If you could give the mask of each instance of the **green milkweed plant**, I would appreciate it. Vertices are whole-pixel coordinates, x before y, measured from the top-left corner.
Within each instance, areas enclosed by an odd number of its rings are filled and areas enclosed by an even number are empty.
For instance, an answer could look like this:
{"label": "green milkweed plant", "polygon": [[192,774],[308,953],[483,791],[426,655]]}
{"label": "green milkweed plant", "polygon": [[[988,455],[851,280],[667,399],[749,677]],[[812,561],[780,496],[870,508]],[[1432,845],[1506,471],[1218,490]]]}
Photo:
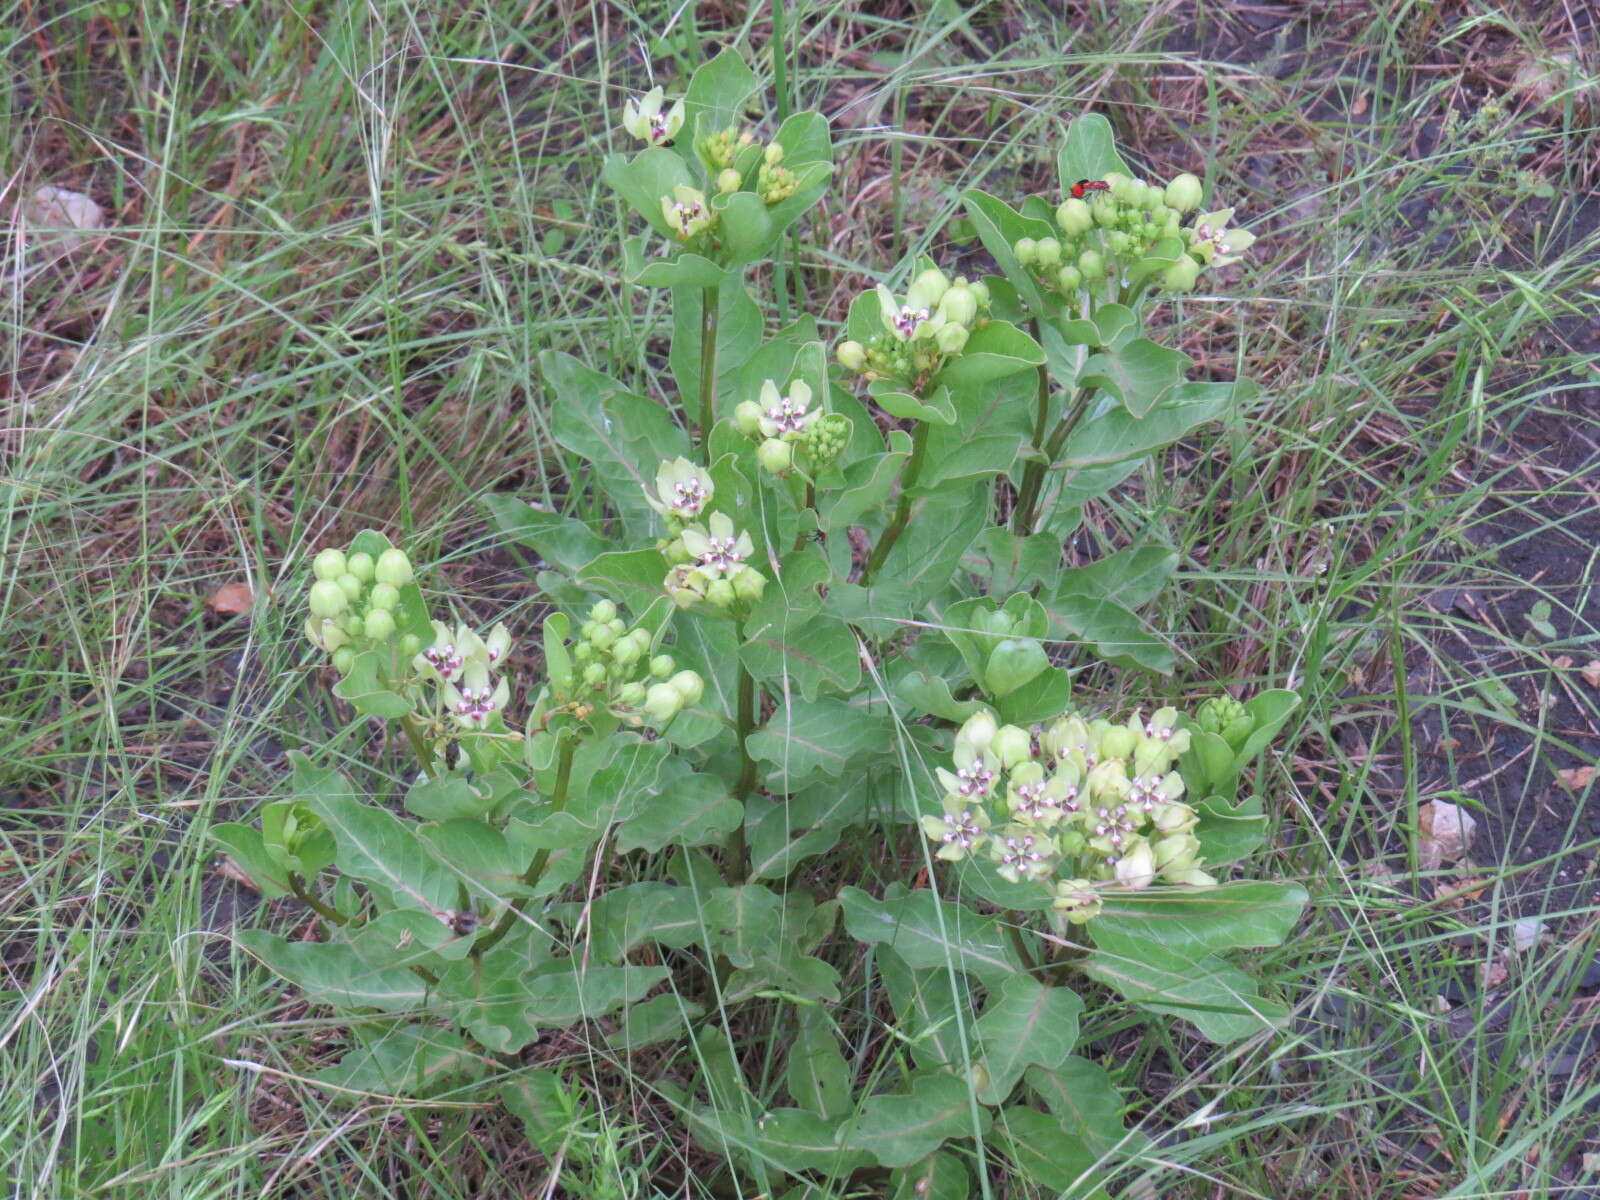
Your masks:
{"label": "green milkweed plant", "polygon": [[[1146,1134],[1123,1125],[1120,1085],[1078,1036],[1085,1010],[1125,1005],[1219,1043],[1271,1032],[1287,1009],[1227,955],[1287,937],[1306,899],[1298,885],[1253,877],[1248,861],[1266,832],[1263,801],[1240,787],[1296,702],[1288,691],[1207,700],[1187,713],[1161,693],[1172,651],[1138,613],[1175,572],[1175,553],[1131,545],[1086,566],[1063,566],[1063,545],[1084,511],[1156,451],[1254,395],[1245,381],[1192,380],[1166,305],[1252,242],[1193,175],[1147,184],[1118,157],[1107,122],[1085,115],[1067,125],[1058,194],[1012,203],[972,190],[962,200],[996,272],[977,278],[923,260],[860,293],[831,344],[813,313],[790,314],[787,292],[753,291],[754,266],[782,262],[831,184],[833,144],[818,112],[765,123],[756,78],[737,53],[723,52],[670,101],[661,88],[626,104],[620,126],[633,149],[608,156],[601,173],[630,215],[620,259],[631,286],[666,290],[674,313],[669,382],[640,391],[560,351],[539,358],[554,440],[577,460],[566,513],[494,493],[484,503],[504,538],[536,551],[543,617],[537,678],[514,680],[515,630],[459,625],[425,600],[407,554],[373,531],[314,557],[306,630],[355,713],[394,724],[417,761],[397,797],[365,794],[332,766],[296,754],[289,795],[215,835],[268,896],[292,896],[319,915],[313,939],[246,932],[243,947],[350,1024],[346,1052],[320,1079],[334,1088],[427,1096],[476,1085],[495,1088],[539,1141],[562,1081],[518,1058],[541,1034],[581,1023],[619,1059],[664,1042],[683,1048],[669,1069],[636,1062],[691,1137],[757,1191],[855,1186],[877,1194],[963,1195],[994,1162],[1056,1195],[1101,1196],[1145,1154]],[[1074,675],[1103,663],[1149,697],[1141,712],[1101,713],[1074,700]],[[878,872],[905,876],[866,884],[859,846],[889,850]]]}

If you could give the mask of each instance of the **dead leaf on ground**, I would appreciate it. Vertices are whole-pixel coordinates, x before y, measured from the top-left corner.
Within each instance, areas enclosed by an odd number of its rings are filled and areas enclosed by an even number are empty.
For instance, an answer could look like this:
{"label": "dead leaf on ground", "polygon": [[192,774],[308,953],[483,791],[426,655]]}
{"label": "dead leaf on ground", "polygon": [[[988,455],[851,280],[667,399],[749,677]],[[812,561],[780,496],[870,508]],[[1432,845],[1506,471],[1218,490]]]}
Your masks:
{"label": "dead leaf on ground", "polygon": [[1600,688],[1600,659],[1591,659],[1580,671],[1580,675],[1591,688]]}
{"label": "dead leaf on ground", "polygon": [[1419,811],[1419,838],[1418,849],[1419,865],[1426,870],[1437,870],[1443,863],[1455,861],[1464,857],[1477,821],[1459,806],[1445,801],[1435,800],[1423,805]]}
{"label": "dead leaf on ground", "polygon": [[1575,768],[1558,769],[1557,775],[1562,787],[1573,792],[1581,791],[1589,786],[1600,772],[1600,768],[1592,765]]}
{"label": "dead leaf on ground", "polygon": [[234,582],[223,585],[215,590],[207,600],[207,606],[214,613],[224,616],[235,616],[250,612],[254,602],[254,592],[249,584],[242,582]]}
{"label": "dead leaf on ground", "polygon": [[1440,883],[1435,889],[1435,899],[1450,908],[1462,908],[1466,902],[1478,899],[1488,886],[1488,879],[1475,876],[1460,879],[1452,883]]}

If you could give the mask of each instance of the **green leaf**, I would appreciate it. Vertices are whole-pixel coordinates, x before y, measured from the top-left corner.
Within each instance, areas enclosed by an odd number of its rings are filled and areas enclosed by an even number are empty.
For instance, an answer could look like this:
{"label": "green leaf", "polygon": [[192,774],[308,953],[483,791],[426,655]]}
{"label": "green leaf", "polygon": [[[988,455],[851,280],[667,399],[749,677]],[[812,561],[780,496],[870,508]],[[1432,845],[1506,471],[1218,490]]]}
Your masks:
{"label": "green leaf", "polygon": [[1097,1155],[1079,1139],[1065,1133],[1053,1118],[1030,1108],[1015,1107],[1003,1111],[998,1123],[999,1141],[1022,1177],[1049,1192],[1055,1200],[1109,1200],[1109,1196],[1099,1182],[1107,1174]]}
{"label": "green leaf", "polygon": [[682,948],[702,939],[706,928],[700,912],[700,900],[693,888],[652,881],[613,887],[587,904],[592,953],[601,963],[616,963],[647,940],[670,948]]}
{"label": "green leaf", "polygon": [[710,1152],[723,1156],[731,1150],[741,1162],[762,1162],[768,1169],[792,1175],[814,1170],[832,1177],[842,1177],[870,1163],[870,1156],[861,1150],[841,1146],[836,1137],[837,1125],[801,1108],[785,1108],[761,1113],[758,1120],[746,1116],[744,1112],[718,1105],[698,1107],[687,1115],[697,1142]]}
{"label": "green leaf", "polygon": [[861,648],[857,637],[840,618],[820,615],[799,622],[758,625],[754,620],[746,623],[747,639],[740,649],[740,659],[751,675],[780,695],[794,688],[809,702],[825,690],[842,694],[853,692],[861,680]]}
{"label": "green leaf", "polygon": [[1199,956],[1230,948],[1265,948],[1282,944],[1298,921],[1309,896],[1299,884],[1242,881],[1211,888],[1178,891],[1106,892],[1102,914],[1095,919],[1092,932],[1097,946],[1104,937],[1155,942],[1188,955]]}
{"label": "green leaf", "polygon": [[688,436],[658,404],[627,391],[616,381],[587,367],[580,360],[562,352],[546,351],[538,356],[541,370],[552,391],[552,430],[558,443],[584,460],[593,480],[601,488],[632,534],[647,535],[657,519],[645,500],[645,487],[652,487],[658,462],[688,453]]}
{"label": "green leaf", "polygon": [[1141,420],[1122,408],[1113,408],[1082,423],[1068,438],[1053,468],[1079,470],[1139,457],[1179,439],[1193,429],[1225,414],[1238,399],[1249,393],[1249,385],[1224,382],[1187,382],[1174,387],[1164,401],[1148,411]]}
{"label": "green leaf", "polygon": [[661,199],[672,195],[676,186],[694,187],[696,182],[683,158],[672,150],[656,147],[642,149],[631,161],[619,153],[608,154],[602,163],[602,178],[637,214],[648,222],[656,233],[669,237],[674,235],[662,212]]}
{"label": "green leaf", "polygon": [[533,550],[548,563],[571,575],[607,549],[607,543],[591,531],[584,523],[557,513],[540,510],[516,496],[505,493],[488,493],[482,500],[497,528],[510,539]]}
{"label": "green leaf", "polygon": [[381,888],[396,906],[435,914],[453,909],[458,890],[456,882],[427,852],[417,840],[413,828],[386,809],[358,802],[348,781],[336,771],[315,768],[302,754],[293,754],[295,788],[332,833],[338,846],[336,861],[342,873]]}
{"label": "green leaf", "polygon": [[840,1128],[839,1141],[844,1145],[867,1152],[882,1166],[906,1167],[933,1152],[947,1139],[981,1136],[989,1129],[990,1117],[986,1110],[974,1107],[966,1081],[944,1072],[925,1072],[913,1076],[909,1093],[874,1095],[861,1104],[859,1113]]}
{"label": "green leaf", "polygon": [[852,1108],[852,1084],[851,1073],[840,1050],[831,1019],[819,1008],[800,1006],[794,1009],[798,1025],[794,1039],[789,1043],[786,1082],[790,1094],[799,1106],[830,1120],[841,1120]]}
{"label": "green leaf", "polygon": [[565,1027],[581,1020],[595,1019],[637,1001],[671,975],[666,967],[580,965],[580,959],[562,957],[513,978],[502,978],[470,1004],[463,1019],[470,1032],[489,1049],[501,1053],[513,1053],[537,1039],[542,1030]]}
{"label": "green leaf", "polygon": [[824,529],[831,533],[839,532],[851,525],[859,523],[864,515],[883,506],[892,492],[903,462],[911,454],[912,444],[911,437],[902,430],[891,430],[888,436],[889,451],[854,462],[845,470],[846,486],[837,492],[831,504],[824,499],[821,513]]}
{"label": "green leaf", "polygon": [[1050,597],[1044,602],[1050,617],[1052,637],[1063,642],[1084,641],[1092,643],[1097,654],[1103,659],[1124,665],[1144,667],[1167,674],[1174,668],[1174,656],[1171,648],[1146,630],[1138,617],[1127,609],[1109,600],[1069,593]]}
{"label": "green leaf", "polygon": [[462,776],[445,776],[437,779],[424,779],[412,785],[407,791],[403,801],[406,809],[414,815],[425,820],[446,821],[455,818],[478,818],[488,812],[496,804],[496,796],[488,788],[481,792]]}
{"label": "green leaf", "polygon": [[1091,356],[1084,364],[1079,375],[1078,386],[1097,386],[1121,402],[1132,417],[1141,419],[1168,396],[1182,381],[1192,362],[1187,355],[1146,338],[1137,338],[1114,350],[1107,350]]}
{"label": "green leaf", "polygon": [[964,390],[1033,368],[1044,362],[1044,351],[1027,333],[1006,321],[990,320],[973,331],[960,355],[949,360],[935,378],[935,385],[942,385],[956,392]]}
{"label": "green leaf", "polygon": [[1054,719],[1069,707],[1072,689],[1070,674],[1065,669],[1051,667],[1037,676],[1028,683],[1003,697],[997,705],[999,719],[1004,723],[1026,726]]}
{"label": "green leaf", "polygon": [[941,899],[925,888],[909,892],[900,884],[891,884],[881,902],[860,889],[846,887],[839,893],[845,927],[859,941],[888,945],[912,968],[953,966],[956,970],[969,972],[993,987],[1022,969],[1015,952],[993,917],[980,915],[967,907]]}
{"label": "green leaf", "polygon": [[667,1041],[681,1041],[686,1037],[691,1023],[704,1015],[704,1006],[673,993],[663,993],[624,1009],[616,1020],[616,1030],[605,1035],[607,1046],[619,1053],[632,1053],[646,1046]]}
{"label": "green leaf", "polygon": [[[966,980],[943,966],[912,968],[894,951],[883,949],[874,956],[895,1016],[898,1037],[909,1046],[912,1057],[920,1067],[932,1068],[965,1064],[971,1055],[975,1015]],[[956,988],[959,983],[962,997],[958,1003]]]}
{"label": "green leaf", "polygon": [[1033,680],[1050,667],[1049,660],[1039,642],[1033,639],[1007,638],[1000,641],[990,653],[984,669],[984,688],[989,695],[996,698],[1008,696]]}
{"label": "green leaf", "polygon": [[747,831],[751,878],[783,878],[802,862],[832,849],[847,827],[865,820],[867,813],[866,788],[826,781],[790,797],[781,797],[768,801],[753,796],[748,802]]}
{"label": "green leaf", "polygon": [[567,1090],[559,1073],[554,1070],[523,1067],[502,1079],[499,1089],[500,1102],[521,1121],[530,1143],[548,1158],[556,1158],[573,1125],[576,1103]]}
{"label": "green leaf", "polygon": [[475,819],[457,818],[434,824],[416,826],[416,836],[436,861],[464,886],[470,896],[498,901],[527,894],[529,889],[521,877],[528,868],[531,856],[513,845],[500,830]]}
{"label": "green leaf", "polygon": [[647,257],[653,243],[653,235],[647,234],[623,239],[623,274],[629,283],[644,286],[692,290],[708,288],[719,288],[737,276],[737,272],[722,267],[702,256],[691,252],[667,253],[660,257]]}
{"label": "green leaf", "polygon": [[[717,292],[718,323],[716,335],[717,351],[715,360],[718,391],[717,419],[730,416],[742,396],[729,384],[759,344],[763,328],[763,315],[741,281],[729,279]],[[680,286],[673,288],[673,336],[668,360],[681,397],[698,414],[701,372],[703,288]],[[741,193],[760,206],[760,200],[751,193]],[[650,464],[652,478],[655,464]]]}
{"label": "green leaf", "polygon": [[962,1160],[954,1154],[942,1151],[938,1151],[907,1167],[895,1170],[891,1176],[890,1200],[967,1200],[971,1191],[971,1176]]}
{"label": "green leaf", "polygon": [[1119,350],[1135,336],[1140,326],[1137,315],[1127,306],[1115,303],[1108,303],[1098,306],[1091,319],[1075,318],[1061,320],[1057,327],[1064,341],[1070,345],[1081,345]]}
{"label": "green leaf", "polygon": [[633,612],[640,612],[665,595],[664,582],[668,569],[665,558],[657,548],[647,548],[629,551],[616,551],[603,554],[584,566],[576,575],[577,581],[584,586],[612,597]]}
{"label": "green leaf", "polygon": [[978,478],[987,479],[1010,469],[1025,441],[1030,437],[1029,399],[1035,390],[1035,376],[1020,373],[992,384],[965,388],[953,394],[957,422],[930,430],[925,466],[914,487],[913,494],[926,494],[946,486],[951,482]]}
{"label": "green leaf", "polygon": [[402,965],[376,965],[355,959],[346,943],[289,942],[281,936],[264,930],[248,930],[236,935],[236,943],[302,992],[312,1002],[329,1004],[344,1010],[373,1008],[388,1012],[423,1011],[432,998],[428,985],[416,974]]}
{"label": "green leaf", "polygon": [[1001,200],[974,188],[962,193],[963,204],[983,245],[993,258],[1007,281],[1016,289],[1019,298],[1033,313],[1047,312],[1047,305],[1030,271],[1017,260],[1012,248],[1023,236],[1038,239],[1057,236],[1058,231],[1048,222],[1024,217]]}
{"label": "green leaf", "polygon": [[363,1044],[345,1053],[336,1066],[317,1072],[313,1077],[317,1082],[347,1091],[384,1096],[429,1097],[483,1077],[490,1063],[456,1032],[411,1024],[389,1024],[374,1032],[354,1027]]}
{"label": "green leaf", "polygon": [[1125,548],[1087,566],[1062,569],[1055,589],[1058,595],[1077,594],[1108,600],[1128,609],[1136,609],[1149,602],[1170,579],[1178,564],[1178,554],[1163,547],[1149,546]]}
{"label": "green leaf", "polygon": [[985,481],[970,485],[946,487],[934,495],[913,499],[910,523],[885,560],[875,581],[899,583],[909,588],[913,596],[923,603],[945,588],[967,548],[989,521],[990,489]]}
{"label": "green leaf", "polygon": [[727,47],[694,71],[684,96],[686,142],[741,121],[745,102],[760,85],[759,79],[735,49]]}
{"label": "green leaf", "polygon": [[1149,1141],[1144,1135],[1124,1130],[1122,1116],[1124,1102],[1106,1070],[1088,1059],[1073,1055],[1054,1067],[1030,1066],[1025,1075],[1026,1084],[1049,1108],[1056,1118],[1060,1131],[1082,1144],[1095,1157],[1108,1160],[1139,1153]]}
{"label": "green leaf", "polygon": [[1006,879],[998,873],[998,865],[986,858],[969,856],[959,863],[959,878],[962,891],[987,903],[1016,912],[1043,912],[1052,908],[1055,897],[1053,888],[1044,880],[1027,880],[1015,882]]}
{"label": "green leaf", "polygon": [[957,419],[950,389],[931,385],[924,399],[896,389],[892,384],[875,382],[869,389],[875,404],[887,414],[898,419],[923,421],[935,426],[953,425]]}
{"label": "green leaf", "polygon": [[1238,861],[1257,849],[1266,840],[1268,824],[1260,797],[1248,797],[1235,806],[1218,794],[1193,803],[1199,815],[1199,821],[1195,830],[1204,864],[1209,868]]}
{"label": "green leaf", "polygon": [[1114,134],[1108,119],[1097,113],[1089,113],[1069,121],[1067,135],[1058,155],[1058,174],[1062,194],[1068,194],[1072,185],[1082,179],[1099,180],[1112,172],[1133,176],[1116,151]]}
{"label": "green leaf", "polygon": [[1062,575],[1070,575],[1073,569],[1060,570],[1061,541],[1046,534],[1019,536],[1000,526],[989,526],[980,536],[968,554],[968,565],[975,573],[987,575],[987,594],[992,595],[1007,595],[1030,588],[1033,584]]}
{"label": "green leaf", "polygon": [[1290,1010],[1281,1003],[1260,996],[1254,979],[1212,955],[1196,958],[1143,938],[1133,938],[1095,930],[1096,949],[1080,964],[1085,973],[1151,1012],[1181,1017],[1191,1022],[1204,1039],[1224,1044],[1268,1030],[1287,1018]]}
{"label": "green leaf", "polygon": [[980,1062],[987,1070],[987,1079],[977,1091],[978,1099],[987,1105],[1003,1104],[1030,1063],[1053,1069],[1066,1061],[1076,1044],[1083,1003],[1075,993],[1065,988],[1045,986],[1027,975],[1015,975],[1005,980],[997,993],[991,995],[975,1026],[981,1052]]}
{"label": "green leaf", "polygon": [[379,673],[393,668],[392,653],[385,649],[370,649],[358,653],[348,674],[332,687],[335,695],[348,702],[361,715],[397,719],[411,712],[411,705],[405,698],[379,681]]}
{"label": "green leaf", "polygon": [[959,724],[986,706],[981,699],[961,701],[955,699],[949,683],[946,679],[919,670],[902,676],[895,681],[894,694],[918,710]]}
{"label": "green leaf", "polygon": [[269,900],[288,894],[290,890],[287,875],[265,850],[261,831],[254,827],[236,823],[224,823],[210,827],[209,834],[224,847],[228,855],[249,877],[262,897]]}
{"label": "green leaf", "polygon": [[768,782],[778,791],[793,792],[798,785],[819,773],[837,778],[854,758],[888,744],[892,729],[886,714],[871,711],[843,699],[824,697],[808,701],[791,696],[769,719],[763,728],[747,736],[746,745],[751,757],[772,767]]}
{"label": "green leaf", "polygon": [[637,849],[659,851],[670,845],[697,845],[719,842],[742,822],[744,814],[740,805],[729,793],[726,785],[714,776],[692,772],[670,778],[664,782],[660,793],[651,798],[639,813],[622,824],[617,832],[616,849],[624,853]]}
{"label": "green leaf", "polygon": [[1263,751],[1287,720],[1299,703],[1298,693],[1284,689],[1271,689],[1257,695],[1244,705],[1257,724],[1238,752],[1235,763],[1242,768]]}

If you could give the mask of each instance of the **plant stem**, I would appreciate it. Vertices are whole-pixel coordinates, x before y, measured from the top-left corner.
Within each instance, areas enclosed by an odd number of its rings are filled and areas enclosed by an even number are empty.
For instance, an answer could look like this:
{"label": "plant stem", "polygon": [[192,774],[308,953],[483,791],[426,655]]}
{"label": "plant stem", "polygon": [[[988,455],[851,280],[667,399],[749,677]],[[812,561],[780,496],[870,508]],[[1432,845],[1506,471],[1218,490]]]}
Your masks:
{"label": "plant stem", "polygon": [[1038,501],[1042,493],[1044,476],[1063,447],[1067,439],[1085,415],[1096,389],[1084,386],[1075,392],[1071,407],[1053,431],[1044,449],[1045,461],[1039,465],[1039,485],[1031,494],[1019,497],[1018,510],[1013,522],[1013,531],[1024,535],[1030,532],[1037,516]]}
{"label": "plant stem", "polygon": [[914,431],[912,452],[899,480],[900,494],[894,516],[879,538],[871,553],[860,580],[861,586],[867,586],[903,532],[910,519],[911,503],[910,490],[915,484],[923,467],[930,428],[927,422],[919,421]]}
{"label": "plant stem", "polygon": [[[551,802],[551,813],[561,813],[565,808],[572,766],[577,744],[576,737],[567,737],[561,741],[555,790]],[[472,955],[480,957],[505,937],[524,911],[526,897],[520,897],[514,900],[491,931],[473,946]],[[549,849],[539,849],[520,882],[528,888],[534,887],[542,877],[549,860]]]}
{"label": "plant stem", "polygon": [[[1025,467],[1023,480],[1019,490],[1016,509],[1013,514],[1013,533],[1023,534],[1032,517],[1032,513],[1042,481],[1046,465],[1045,461],[1030,461]],[[1049,411],[1050,387],[1047,363],[1041,362],[1037,369],[1038,382],[1035,420],[1031,444],[1043,454],[1046,428]],[[1029,324],[1034,341],[1042,344],[1039,320],[1035,317]]]}
{"label": "plant stem", "polygon": [[[777,109],[777,121],[780,127],[789,116],[790,108],[787,83],[786,15],[784,0],[772,0],[771,9],[772,18],[771,49],[773,64],[773,84]],[[780,324],[786,325],[790,322],[788,290],[788,263],[780,252],[774,256],[774,289],[779,309]]]}
{"label": "plant stem", "polygon": [[745,828],[743,816],[744,807],[755,786],[757,779],[757,767],[747,748],[746,739],[756,728],[757,696],[755,680],[741,661],[739,668],[737,700],[737,735],[740,759],[740,772],[735,789],[735,797],[740,806],[741,819],[729,836],[727,851],[730,882],[736,884],[744,880],[748,873]]}
{"label": "plant stem", "polygon": [[413,714],[407,713],[401,719],[402,727],[411,746],[419,761],[420,769],[431,779],[436,777],[435,757],[423,734],[422,730]]}
{"label": "plant stem", "polygon": [[349,917],[327,905],[310,893],[303,879],[298,873],[290,872],[288,878],[291,893],[297,900],[334,925],[342,926],[348,923]]}
{"label": "plant stem", "polygon": [[715,405],[719,308],[719,290],[715,287],[706,287],[702,292],[701,348],[700,363],[700,398],[699,435],[703,449],[707,447],[712,426],[715,420]]}
{"label": "plant stem", "polygon": [[1007,914],[1015,919],[1002,922],[1007,937],[1022,963],[1026,971],[1031,974],[1037,971],[1038,967],[1029,951],[1023,938],[1020,925],[1016,923],[1020,918],[1020,914]]}

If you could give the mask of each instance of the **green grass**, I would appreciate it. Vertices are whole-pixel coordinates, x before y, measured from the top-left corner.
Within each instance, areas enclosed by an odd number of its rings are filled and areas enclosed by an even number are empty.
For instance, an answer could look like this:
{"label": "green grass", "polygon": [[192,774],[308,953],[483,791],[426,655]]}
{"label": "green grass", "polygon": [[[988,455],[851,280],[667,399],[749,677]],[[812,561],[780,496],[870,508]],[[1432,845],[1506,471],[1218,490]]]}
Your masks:
{"label": "green grass", "polygon": [[[712,6],[294,1],[277,4],[0,6],[11,195],[48,183],[91,192],[110,214],[106,234],[53,264],[9,254],[2,320],[8,403],[0,443],[0,621],[10,656],[0,696],[0,1175],[26,1196],[542,1196],[551,1171],[504,1118],[481,1106],[339,1099],[308,1083],[338,1026],[300,1003],[228,942],[232,922],[300,920],[219,876],[208,824],[247,816],[281,784],[283,748],[320,743],[374,788],[392,786],[400,759],[336,713],[295,625],[310,552],[371,523],[407,538],[442,596],[529,630],[539,597],[491,541],[476,497],[497,488],[560,504],[572,469],[548,436],[534,355],[558,347],[663,396],[669,311],[618,277],[619,208],[598,181],[612,111],[646,74],[682,80],[711,40],[766,46],[767,9]],[[1088,517],[1099,543],[1146,538],[1182,553],[1181,575],[1150,617],[1181,649],[1175,680],[1088,672],[1083,699],[1114,707],[1148,694],[1296,685],[1304,714],[1259,781],[1275,817],[1273,870],[1308,882],[1316,904],[1293,943],[1267,956],[1300,1008],[1289,1031],[1220,1051],[1174,1029],[1147,1039],[1113,1006],[1088,1026],[1154,1126],[1178,1128],[1129,1195],[1263,1197],[1560,1197],[1569,1164],[1600,1150],[1594,1066],[1541,1083],[1534,1066],[1595,1018],[1570,981],[1600,951],[1588,790],[1563,830],[1565,887],[1501,854],[1412,886],[1408,824],[1417,804],[1464,793],[1497,762],[1467,757],[1431,774],[1396,714],[1438,713],[1467,751],[1505,726],[1531,738],[1541,780],[1595,749],[1596,693],[1551,661],[1597,657],[1593,600],[1555,644],[1504,628],[1484,667],[1444,652],[1466,619],[1428,604],[1446,586],[1512,594],[1541,586],[1500,563],[1508,512],[1539,542],[1563,536],[1558,501],[1583,483],[1522,466],[1542,412],[1557,410],[1596,362],[1559,341],[1595,304],[1595,77],[1511,95],[1493,121],[1471,115],[1519,66],[1570,47],[1572,31],[1474,3],[1333,23],[1251,51],[1168,51],[1196,5],[1092,0],[1065,16],[1016,0],[967,17],[957,4],[788,5],[790,105],[843,114],[837,216],[787,266],[793,300],[832,320],[865,281],[934,246],[963,186],[1044,190],[1064,118],[1098,107],[1152,172],[1203,169],[1266,237],[1224,295],[1189,300],[1191,355],[1264,383],[1257,405],[1144,472]],[[579,1031],[562,1047],[584,1078],[557,1171],[563,1195],[636,1196],[705,1165],[659,1133],[666,1106]],[[1536,912],[1549,936],[1513,962],[1495,1001],[1437,1012],[1449,970],[1476,971]],[[233,581],[255,589],[248,616],[211,616],[206,598]],[[1582,721],[1554,728],[1530,693],[1567,687]],[[1199,28],[1251,28],[1207,0]],[[1454,903],[1433,890],[1466,874],[1482,886]],[[892,869],[845,860],[832,884]],[[1554,190],[1535,205],[1520,166]]]}

